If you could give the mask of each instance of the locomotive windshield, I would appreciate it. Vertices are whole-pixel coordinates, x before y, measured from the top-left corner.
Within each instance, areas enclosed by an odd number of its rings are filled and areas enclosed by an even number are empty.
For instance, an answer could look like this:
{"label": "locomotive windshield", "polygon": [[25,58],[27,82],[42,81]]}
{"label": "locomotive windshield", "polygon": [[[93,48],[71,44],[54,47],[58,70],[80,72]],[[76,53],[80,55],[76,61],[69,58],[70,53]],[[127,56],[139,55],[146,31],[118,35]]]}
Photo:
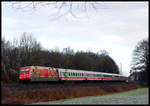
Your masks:
{"label": "locomotive windshield", "polygon": [[23,72],[29,72],[29,69],[23,69],[25,70],[20,70],[21,74]]}

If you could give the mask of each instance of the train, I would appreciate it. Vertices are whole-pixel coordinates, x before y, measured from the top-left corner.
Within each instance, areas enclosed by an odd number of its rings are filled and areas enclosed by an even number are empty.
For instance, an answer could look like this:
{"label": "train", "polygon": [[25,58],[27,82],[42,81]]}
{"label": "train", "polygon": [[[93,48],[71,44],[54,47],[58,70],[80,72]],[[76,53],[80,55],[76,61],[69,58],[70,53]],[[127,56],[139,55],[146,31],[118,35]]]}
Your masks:
{"label": "train", "polygon": [[75,81],[73,82],[80,81],[126,81],[127,78],[125,76],[118,74],[111,73],[97,72],[92,71],[78,70],[69,69],[57,68],[41,66],[26,66],[24,67],[20,67],[19,74],[19,81],[22,82],[40,82],[45,81],[54,82],[58,82]]}

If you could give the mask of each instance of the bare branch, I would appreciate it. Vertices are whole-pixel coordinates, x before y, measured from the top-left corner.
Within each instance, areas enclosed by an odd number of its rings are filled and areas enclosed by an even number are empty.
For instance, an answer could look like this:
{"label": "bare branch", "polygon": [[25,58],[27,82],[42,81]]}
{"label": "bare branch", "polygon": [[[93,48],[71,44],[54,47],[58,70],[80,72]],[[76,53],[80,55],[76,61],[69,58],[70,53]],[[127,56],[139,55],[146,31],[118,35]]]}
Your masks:
{"label": "bare branch", "polygon": [[[12,8],[15,8],[21,10],[25,10],[27,9],[31,11],[31,10],[35,11],[39,9],[40,8],[48,8],[48,10],[51,6],[51,8],[55,8],[55,10],[58,10],[56,12],[52,14],[50,13],[49,17],[50,15],[51,17],[55,16],[59,18],[65,16],[69,14],[75,18],[80,18],[76,16],[80,14],[75,14],[75,10],[79,11],[82,9],[78,7],[80,6],[83,7],[84,11],[85,12],[81,12],[85,14],[86,14],[87,17],[89,17],[88,15],[89,9],[88,11],[90,5],[94,10],[94,12],[95,10],[97,14],[98,12],[99,7],[98,9],[99,5],[100,6],[98,2],[85,2],[87,1],[83,2],[63,2],[65,1],[61,2],[56,1],[54,2],[12,2],[10,3]],[[74,8],[77,4],[77,8],[76,9]],[[50,12],[52,12],[51,10]]]}

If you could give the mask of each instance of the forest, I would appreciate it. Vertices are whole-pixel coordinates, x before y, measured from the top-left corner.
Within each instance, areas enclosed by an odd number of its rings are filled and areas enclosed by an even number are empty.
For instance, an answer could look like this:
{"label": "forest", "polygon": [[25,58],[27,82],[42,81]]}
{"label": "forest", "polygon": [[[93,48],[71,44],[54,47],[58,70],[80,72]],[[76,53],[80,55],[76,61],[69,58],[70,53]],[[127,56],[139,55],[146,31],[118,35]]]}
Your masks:
{"label": "forest", "polygon": [[52,49],[47,49],[43,48],[41,44],[37,40],[37,39],[33,37],[30,33],[25,32],[19,37],[21,38],[14,38],[12,42],[9,41],[4,38],[2,38],[1,45],[1,52],[2,60],[1,58],[2,74],[2,82],[5,83],[14,82],[18,82],[19,68],[25,66],[44,66],[58,68],[72,69],[90,71],[102,72],[111,73],[115,73],[120,74],[119,69],[117,65],[114,60],[110,57],[108,52],[105,50],[101,50],[97,53],[95,53],[91,51],[75,51],[69,47],[64,47],[62,51],[61,52],[58,48]]}

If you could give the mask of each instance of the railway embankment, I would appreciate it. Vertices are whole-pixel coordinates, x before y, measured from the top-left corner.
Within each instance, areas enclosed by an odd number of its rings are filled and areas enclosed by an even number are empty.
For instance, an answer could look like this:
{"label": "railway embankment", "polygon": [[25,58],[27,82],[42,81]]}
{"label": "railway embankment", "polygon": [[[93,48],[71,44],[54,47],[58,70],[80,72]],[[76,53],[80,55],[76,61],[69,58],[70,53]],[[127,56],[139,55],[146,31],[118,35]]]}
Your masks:
{"label": "railway embankment", "polygon": [[82,97],[91,96],[102,95],[119,92],[128,91],[133,89],[142,88],[142,86],[138,84],[134,83],[124,84],[120,83],[122,84],[107,84],[96,86],[77,86],[59,87],[53,87],[37,89],[21,90],[14,90],[8,89],[2,86],[2,99],[1,103],[4,104],[30,104],[40,102],[53,101],[65,99],[69,99],[73,98]]}

